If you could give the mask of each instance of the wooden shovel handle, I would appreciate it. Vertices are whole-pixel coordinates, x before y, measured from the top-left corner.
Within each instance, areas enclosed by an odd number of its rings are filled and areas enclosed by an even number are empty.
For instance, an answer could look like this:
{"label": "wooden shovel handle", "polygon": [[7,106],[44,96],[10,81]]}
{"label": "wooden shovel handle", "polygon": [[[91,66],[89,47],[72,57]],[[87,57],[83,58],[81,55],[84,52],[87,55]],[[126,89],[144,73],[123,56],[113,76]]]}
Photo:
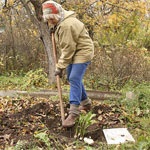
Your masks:
{"label": "wooden shovel handle", "polygon": [[[65,118],[64,111],[62,96],[62,92],[60,78],[58,74],[56,77],[57,81],[58,95],[59,93],[60,107],[61,116],[62,124]],[[53,53],[54,57],[55,65],[57,64],[57,59],[56,46],[55,42],[54,33],[52,33],[52,39]]]}

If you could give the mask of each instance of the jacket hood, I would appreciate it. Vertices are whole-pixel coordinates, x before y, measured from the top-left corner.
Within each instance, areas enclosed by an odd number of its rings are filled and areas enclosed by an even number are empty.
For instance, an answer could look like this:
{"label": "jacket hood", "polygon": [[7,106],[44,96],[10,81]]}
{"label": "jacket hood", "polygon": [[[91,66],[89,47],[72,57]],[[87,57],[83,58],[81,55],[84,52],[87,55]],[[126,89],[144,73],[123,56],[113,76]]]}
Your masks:
{"label": "jacket hood", "polygon": [[64,10],[64,15],[63,19],[58,22],[57,26],[60,26],[58,25],[66,19],[70,17],[72,17],[76,18],[76,13],[73,11],[68,11]]}
{"label": "jacket hood", "polygon": [[76,17],[76,13],[73,11],[68,11],[64,10],[64,19],[62,20],[64,20],[69,17],[71,16],[72,17]]}

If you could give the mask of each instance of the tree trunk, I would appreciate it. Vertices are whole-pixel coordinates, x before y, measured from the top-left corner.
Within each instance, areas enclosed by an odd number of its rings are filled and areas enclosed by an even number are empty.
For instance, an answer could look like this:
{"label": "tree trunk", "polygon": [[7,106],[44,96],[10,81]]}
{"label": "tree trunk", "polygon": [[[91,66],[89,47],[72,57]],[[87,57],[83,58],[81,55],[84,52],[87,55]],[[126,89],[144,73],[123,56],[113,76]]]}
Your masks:
{"label": "tree trunk", "polygon": [[[27,2],[24,1],[25,0],[20,0],[20,1],[23,5],[26,10],[27,13],[31,20],[37,27],[39,31],[40,35],[40,37],[44,45],[46,56],[47,54],[48,68],[48,73],[49,83],[51,84],[55,82],[56,82],[55,79],[54,73],[55,67],[53,54],[51,40],[49,30],[47,24],[42,21],[42,10],[40,1],[35,0],[31,0]],[[34,7],[36,15],[36,17],[34,16],[32,11],[31,10],[29,6],[29,3],[28,2],[31,2]]]}
{"label": "tree trunk", "polygon": [[48,66],[48,67],[49,83],[51,84],[55,82],[55,75],[54,77],[55,66],[53,54],[52,49],[52,45],[49,31],[47,25],[42,22],[40,22],[39,30],[40,30],[41,35],[40,37],[44,45],[45,51],[47,56]]}
{"label": "tree trunk", "polygon": [[11,65],[12,68],[10,69],[14,70],[16,69],[15,66],[17,65],[16,56],[16,52],[14,40],[14,37],[12,23],[12,15],[10,10],[9,19],[10,33],[10,35],[11,47],[13,59],[12,57],[12,67]]}

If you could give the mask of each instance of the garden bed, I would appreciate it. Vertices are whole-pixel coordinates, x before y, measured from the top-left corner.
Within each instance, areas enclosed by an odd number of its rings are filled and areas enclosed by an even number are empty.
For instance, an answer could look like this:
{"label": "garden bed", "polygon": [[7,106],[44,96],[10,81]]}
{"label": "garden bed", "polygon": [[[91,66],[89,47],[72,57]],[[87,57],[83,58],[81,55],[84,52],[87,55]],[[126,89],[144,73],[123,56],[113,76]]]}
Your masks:
{"label": "garden bed", "polygon": [[[36,147],[46,149],[47,147],[46,143],[42,140],[36,137],[40,133],[44,133],[44,135],[48,137],[50,145],[54,149],[64,149],[68,147],[75,147],[75,141],[79,140],[84,146],[83,140],[76,139],[75,136],[76,126],[66,129],[61,126],[61,121],[59,104],[59,100],[51,100],[54,98],[48,98],[50,99],[45,98],[27,97],[20,97],[16,98],[1,98],[0,103],[1,101],[0,110],[0,149],[6,148],[7,146],[14,147],[19,143],[20,144],[28,149],[27,147],[32,147],[33,145]],[[96,114],[95,118],[94,116],[95,123],[88,127],[84,136],[92,138],[94,141],[94,145],[91,145],[96,148],[98,143],[102,142],[106,143],[102,130],[104,128],[120,127],[124,127],[126,122],[122,116],[122,112],[120,108],[116,105],[112,105],[102,104],[96,101],[93,101],[92,114]],[[69,107],[69,103],[64,103],[65,111],[65,116],[67,116]]]}

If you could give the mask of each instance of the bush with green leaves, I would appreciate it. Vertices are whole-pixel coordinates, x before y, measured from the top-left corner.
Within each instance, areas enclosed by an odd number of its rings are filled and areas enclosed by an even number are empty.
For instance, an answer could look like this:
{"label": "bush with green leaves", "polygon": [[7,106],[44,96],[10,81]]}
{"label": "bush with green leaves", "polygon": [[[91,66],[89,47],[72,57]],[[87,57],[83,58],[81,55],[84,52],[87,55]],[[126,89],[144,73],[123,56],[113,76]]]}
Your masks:
{"label": "bush with green leaves", "polygon": [[90,79],[93,78],[87,84],[88,87],[92,87],[92,89],[116,90],[120,89],[131,79],[135,81],[141,82],[144,80],[149,81],[150,57],[149,51],[150,47],[150,38],[148,38],[150,33],[150,29],[149,18],[145,17],[146,8],[144,3],[141,1],[126,1],[125,4],[122,0],[118,1],[113,0],[111,1],[96,1],[92,3],[86,0],[78,1],[70,1],[71,5],[68,5],[68,3],[64,3],[63,5],[70,9],[77,11],[78,16],[85,24],[94,42],[95,46],[95,56],[92,62],[91,68],[87,73],[88,79],[91,75]]}
{"label": "bush with green leaves", "polygon": [[34,87],[32,88],[39,87],[44,87],[48,85],[48,79],[47,74],[42,70],[44,69],[39,68],[41,69],[38,69],[34,71],[32,70],[27,73],[24,78],[24,85],[23,83],[22,88],[26,88],[25,89],[29,87]]}

